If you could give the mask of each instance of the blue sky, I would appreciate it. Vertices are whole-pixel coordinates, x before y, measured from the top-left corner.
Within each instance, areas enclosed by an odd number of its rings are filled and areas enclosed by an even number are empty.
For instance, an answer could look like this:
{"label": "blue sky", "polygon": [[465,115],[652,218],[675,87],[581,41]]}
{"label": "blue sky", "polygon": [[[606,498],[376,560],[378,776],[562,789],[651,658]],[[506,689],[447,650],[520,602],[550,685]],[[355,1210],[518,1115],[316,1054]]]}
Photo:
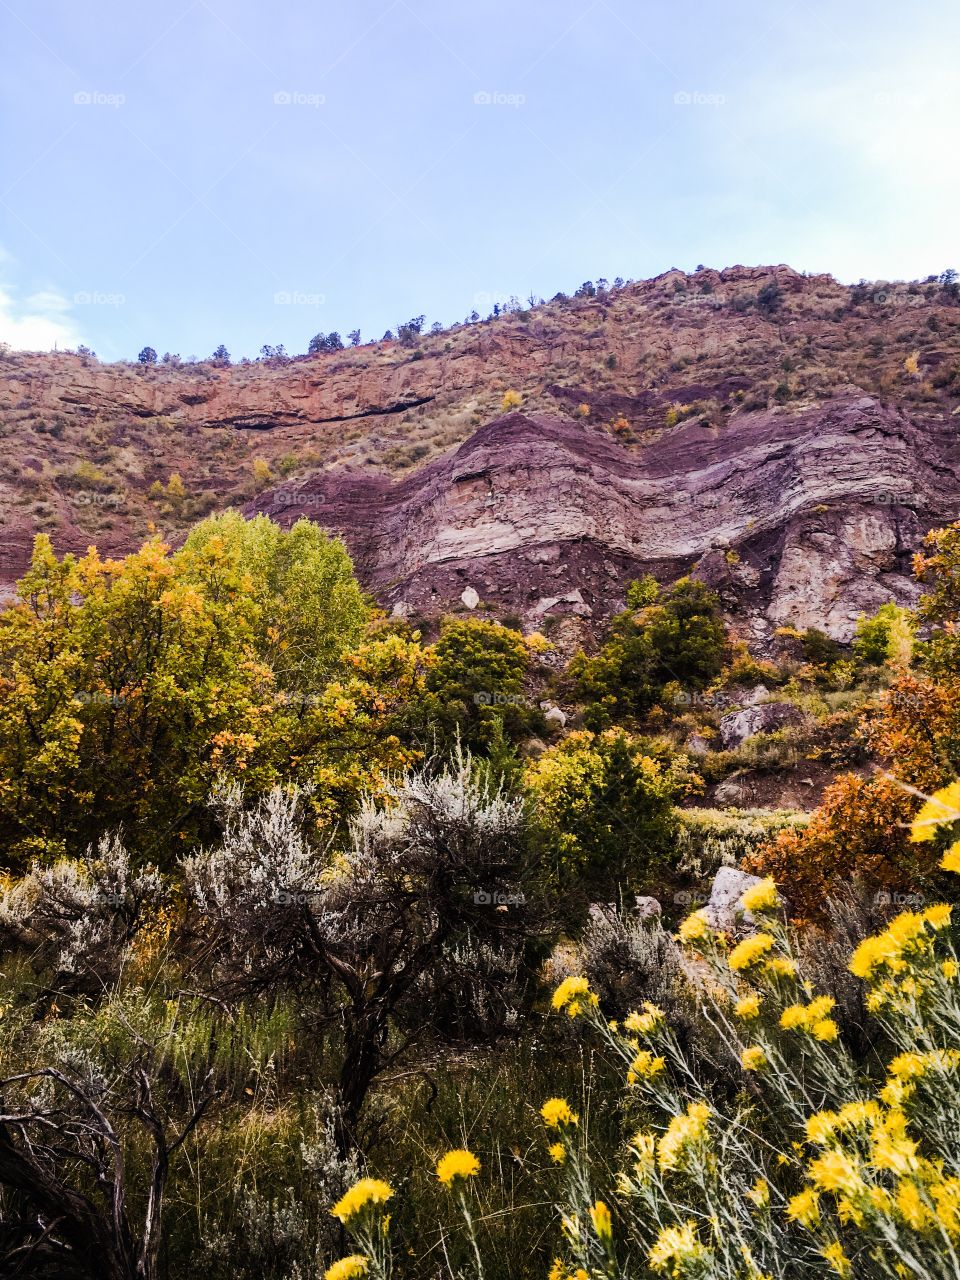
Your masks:
{"label": "blue sky", "polygon": [[842,280],[912,278],[960,264],[957,240],[960,7],[952,0],[929,0],[907,7],[884,0],[559,0],[536,4],[515,0],[361,0],[333,5],[320,0],[172,0],[164,6],[105,0],[0,0],[4,161],[0,183],[0,339],[28,349],[86,342],[104,359],[133,358],[143,345],[203,357],[223,341],[235,357],[277,342],[298,353],[316,331],[360,329],[366,340],[414,314],[449,323],[503,295],[551,295],[598,276],[641,278],[670,268],[787,261],[800,270],[830,271]]}

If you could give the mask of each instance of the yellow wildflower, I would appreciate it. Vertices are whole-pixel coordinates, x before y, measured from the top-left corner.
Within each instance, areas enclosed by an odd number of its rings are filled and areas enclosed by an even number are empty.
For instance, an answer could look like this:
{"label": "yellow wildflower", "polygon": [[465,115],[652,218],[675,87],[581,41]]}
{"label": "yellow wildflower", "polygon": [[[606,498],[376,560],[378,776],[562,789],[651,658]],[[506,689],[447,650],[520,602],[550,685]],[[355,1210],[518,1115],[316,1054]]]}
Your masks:
{"label": "yellow wildflower", "polygon": [[831,1150],[810,1163],[808,1171],[810,1178],[820,1190],[845,1193],[849,1195],[858,1193],[865,1188],[857,1166],[843,1151]]}
{"label": "yellow wildflower", "polygon": [[647,1050],[642,1050],[636,1056],[627,1075],[628,1084],[635,1084],[638,1079],[653,1080],[665,1070],[665,1059],[660,1056],[655,1056]]}
{"label": "yellow wildflower", "polygon": [[767,910],[777,909],[780,905],[780,901],[775,882],[772,877],[768,877],[746,891],[741,898],[742,905],[745,910],[752,913]]}
{"label": "yellow wildflower", "polygon": [[758,1071],[767,1063],[767,1058],[763,1048],[757,1045],[746,1047],[741,1056],[741,1064],[744,1070],[749,1071]]}
{"label": "yellow wildflower", "polygon": [[347,1224],[355,1216],[371,1206],[381,1206],[392,1197],[393,1191],[389,1184],[379,1179],[367,1177],[361,1179],[344,1194],[330,1212],[343,1223]]}
{"label": "yellow wildflower", "polygon": [[631,1140],[630,1145],[635,1157],[638,1170],[643,1171],[649,1170],[653,1165],[655,1158],[656,1139],[653,1133],[642,1131],[638,1131]]}
{"label": "yellow wildflower", "polygon": [[923,919],[935,929],[938,930],[949,924],[951,919],[951,906],[947,904],[936,904],[923,912]]}
{"label": "yellow wildflower", "polygon": [[648,1261],[654,1270],[661,1271],[671,1268],[673,1275],[678,1277],[688,1264],[700,1261],[706,1257],[706,1251],[697,1238],[695,1220],[689,1219],[681,1226],[664,1227],[660,1232],[648,1255]]}
{"label": "yellow wildflower", "polygon": [[324,1280],[356,1280],[360,1277],[367,1275],[369,1266],[366,1256],[354,1254],[343,1258],[333,1263],[324,1273]]}
{"label": "yellow wildflower", "polygon": [[912,822],[910,841],[917,842],[931,841],[934,837],[938,826],[952,822],[960,818],[960,781],[956,781],[941,789],[928,798]]}
{"label": "yellow wildflower", "polygon": [[792,1030],[806,1025],[807,1012],[805,1006],[798,1004],[794,1004],[784,1009],[779,1020],[780,1027],[785,1030]]}
{"label": "yellow wildflower", "polygon": [[951,1238],[956,1239],[960,1236],[960,1179],[950,1178],[933,1183],[929,1190],[935,1204],[939,1223]]}
{"label": "yellow wildflower", "polygon": [[612,1237],[612,1221],[609,1209],[604,1202],[598,1200],[590,1209],[590,1215],[596,1235],[601,1241],[608,1242]]}
{"label": "yellow wildflower", "polygon": [[556,1011],[573,1010],[573,1016],[580,1012],[583,1005],[597,1005],[598,997],[590,991],[588,978],[579,975],[568,977],[561,982],[555,991],[552,998],[552,1006]]}
{"label": "yellow wildflower", "polygon": [[748,1198],[758,1207],[765,1207],[769,1205],[770,1201],[770,1192],[769,1185],[764,1178],[759,1178],[747,1193]]}
{"label": "yellow wildflower", "polygon": [[770,951],[774,944],[774,938],[768,934],[761,933],[752,936],[739,943],[731,953],[728,959],[729,966],[732,971],[737,972],[747,969],[754,964]]}
{"label": "yellow wildflower", "polygon": [[850,1274],[852,1269],[850,1261],[839,1242],[835,1241],[825,1246],[822,1250],[822,1255],[834,1272],[841,1277],[846,1277]]}
{"label": "yellow wildflower", "polygon": [[544,1103],[540,1113],[548,1128],[559,1128],[576,1125],[579,1118],[573,1113],[565,1100],[558,1098],[553,1098]]}
{"label": "yellow wildflower", "polygon": [[702,1103],[690,1103],[687,1108],[686,1113],[672,1118],[658,1145],[659,1164],[663,1170],[680,1168],[686,1148],[700,1140],[705,1133],[710,1114],[710,1108]]}
{"label": "yellow wildflower", "polygon": [[448,1152],[438,1161],[436,1168],[436,1176],[441,1183],[448,1186],[457,1180],[463,1180],[475,1176],[480,1170],[479,1160],[467,1149],[456,1149]]}
{"label": "yellow wildflower", "polygon": [[901,1180],[896,1191],[896,1209],[903,1221],[914,1230],[922,1231],[934,1225],[934,1214],[923,1198],[919,1189],[913,1181]]}
{"label": "yellow wildflower", "polygon": [[754,1019],[759,1016],[761,1003],[760,997],[756,994],[752,994],[740,999],[736,1004],[734,1010],[735,1015],[742,1020],[747,1021]]}
{"label": "yellow wildflower", "polygon": [[778,956],[766,961],[765,970],[770,976],[784,978],[792,978],[796,976],[797,970],[797,966],[795,961],[787,957]]}
{"label": "yellow wildflower", "polygon": [[948,960],[943,962],[941,969],[944,977],[950,982],[957,977],[960,972],[960,967],[955,960]]}
{"label": "yellow wildflower", "polygon": [[942,869],[953,872],[960,872],[960,841],[955,841],[947,850],[941,860],[940,865]]}
{"label": "yellow wildflower", "polygon": [[821,1042],[830,1043],[837,1040],[839,1032],[837,1024],[832,1018],[824,1018],[817,1021],[811,1029],[812,1034],[815,1039]]}
{"label": "yellow wildflower", "polygon": [[809,1228],[815,1226],[820,1220],[819,1197],[814,1189],[808,1187],[790,1199],[787,1208],[787,1217]]}
{"label": "yellow wildflower", "polygon": [[705,940],[710,937],[712,931],[703,911],[699,910],[694,912],[683,920],[678,930],[678,936],[683,943],[691,943]]}
{"label": "yellow wildflower", "polygon": [[666,1014],[656,1006],[649,1002],[644,1002],[642,1007],[643,1012],[632,1011],[624,1021],[624,1028],[628,1031],[645,1035],[650,1035],[666,1020]]}
{"label": "yellow wildflower", "polygon": [[566,1156],[566,1149],[562,1143],[558,1142],[550,1145],[548,1149],[551,1158],[556,1164],[561,1165],[565,1162]]}

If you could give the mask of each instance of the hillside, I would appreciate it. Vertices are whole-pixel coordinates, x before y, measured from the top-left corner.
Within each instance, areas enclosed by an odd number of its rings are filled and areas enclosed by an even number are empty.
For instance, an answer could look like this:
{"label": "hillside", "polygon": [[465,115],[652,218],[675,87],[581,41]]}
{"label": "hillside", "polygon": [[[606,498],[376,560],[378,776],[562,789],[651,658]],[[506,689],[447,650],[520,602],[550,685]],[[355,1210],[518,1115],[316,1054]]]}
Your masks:
{"label": "hillside", "polygon": [[[538,625],[557,613],[589,621],[619,606],[628,580],[649,569],[667,579],[693,568],[717,587],[743,635],[762,645],[771,628],[788,620],[848,638],[856,615],[889,599],[912,600],[909,559],[925,529],[955,517],[959,459],[954,418],[960,407],[960,309],[952,285],[846,285],[780,267],[678,272],[422,336],[412,346],[385,342],[292,360],[229,366],[102,365],[90,356],[5,353],[0,361],[0,422],[9,447],[0,468],[0,579],[7,588],[24,569],[35,532],[49,532],[58,550],[128,551],[155,527],[174,542],[198,516],[233,505],[267,512],[284,524],[304,514],[345,535],[364,582],[400,614],[434,614],[450,607],[485,607]],[[522,398],[507,414],[500,403],[509,388]]]}

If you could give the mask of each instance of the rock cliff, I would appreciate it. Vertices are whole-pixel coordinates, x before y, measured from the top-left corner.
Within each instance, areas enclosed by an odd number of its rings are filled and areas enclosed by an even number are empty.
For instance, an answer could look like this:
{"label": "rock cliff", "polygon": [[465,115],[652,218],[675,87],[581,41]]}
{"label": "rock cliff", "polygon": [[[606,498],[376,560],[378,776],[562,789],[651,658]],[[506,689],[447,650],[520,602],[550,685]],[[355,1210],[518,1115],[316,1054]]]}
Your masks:
{"label": "rock cliff", "polygon": [[819,625],[837,638],[849,638],[856,617],[888,599],[912,600],[909,560],[926,528],[956,517],[960,484],[960,307],[956,291],[937,283],[844,287],[828,276],[803,276],[787,267],[675,272],[423,336],[411,347],[388,341],[312,357],[220,367],[209,362],[168,366],[103,365],[87,355],[0,353],[0,588],[8,590],[27,562],[34,533],[48,531],[58,550],[124,552],[155,529],[174,543],[197,517],[232,504],[288,522],[303,514],[344,535],[364,581],[398,614],[431,614],[450,608],[492,610],[536,626],[559,613],[592,628],[622,603],[627,581],[645,571],[667,579],[691,570],[715,585],[742,635],[761,646],[777,624]]}

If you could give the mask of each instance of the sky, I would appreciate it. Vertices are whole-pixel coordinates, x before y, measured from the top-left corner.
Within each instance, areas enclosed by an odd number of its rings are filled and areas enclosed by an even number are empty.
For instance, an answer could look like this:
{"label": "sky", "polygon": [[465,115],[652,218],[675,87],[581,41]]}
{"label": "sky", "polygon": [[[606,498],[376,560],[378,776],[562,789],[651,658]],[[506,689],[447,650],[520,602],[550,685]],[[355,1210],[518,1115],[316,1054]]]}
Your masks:
{"label": "sky", "polygon": [[314,333],[358,329],[367,341],[417,314],[448,325],[509,296],[551,296],[598,277],[645,278],[669,269],[783,262],[845,281],[920,278],[960,263],[959,77],[960,5],[950,0],[675,0],[348,0],[170,0],[158,6],[116,0],[0,0],[0,340],[26,350],[88,345],[104,360],[135,358],[142,346],[203,358],[223,342],[234,357],[256,356],[264,343],[302,353]]}

